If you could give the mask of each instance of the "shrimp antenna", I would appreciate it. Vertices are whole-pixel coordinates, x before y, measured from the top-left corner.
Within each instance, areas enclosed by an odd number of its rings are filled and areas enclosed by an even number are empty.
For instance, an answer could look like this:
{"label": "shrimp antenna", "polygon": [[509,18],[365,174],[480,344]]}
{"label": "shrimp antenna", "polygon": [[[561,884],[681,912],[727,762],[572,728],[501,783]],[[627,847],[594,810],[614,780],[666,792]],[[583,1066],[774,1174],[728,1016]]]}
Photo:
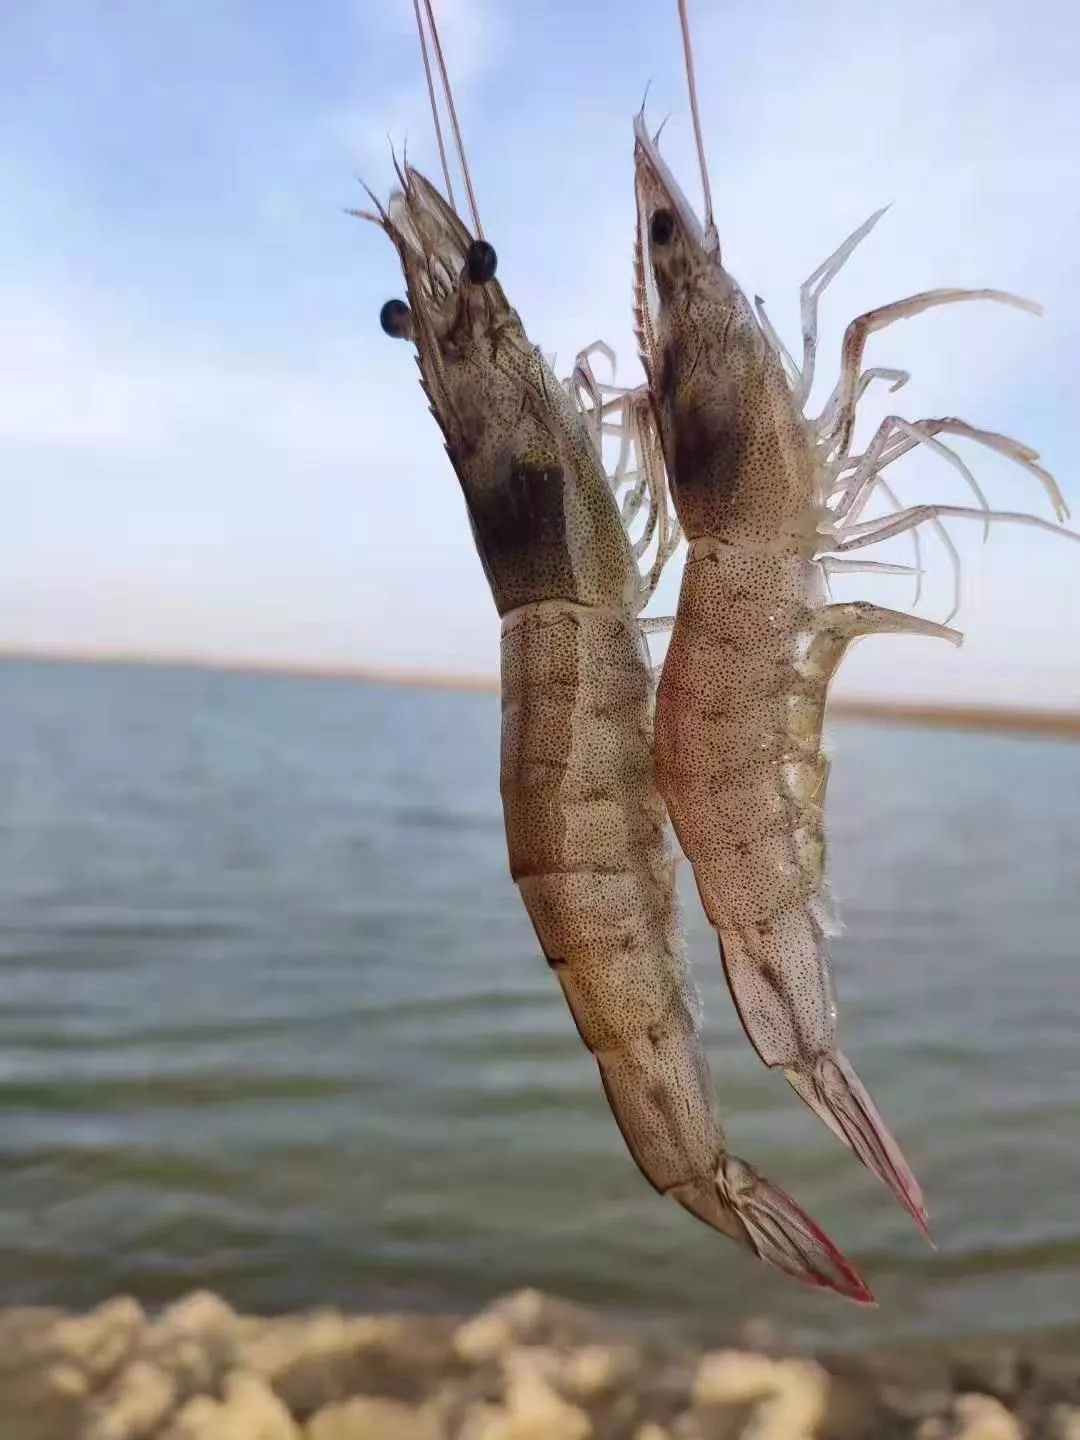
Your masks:
{"label": "shrimp antenna", "polygon": [[432,0],[424,0],[424,7],[435,50],[437,62],[448,109],[477,238],[483,239],[483,231],[470,175],[448,74],[433,10]]}
{"label": "shrimp antenna", "polygon": [[703,188],[705,208],[705,230],[710,233],[714,228],[712,202],[699,113],[688,13],[687,0],[677,0],[683,43],[690,104]]}
{"label": "shrimp antenna", "polygon": [[413,0],[413,5],[425,74],[438,149],[449,202],[452,208],[456,209],[456,205],[446,153],[434,87],[427,41],[420,10],[419,0]]}

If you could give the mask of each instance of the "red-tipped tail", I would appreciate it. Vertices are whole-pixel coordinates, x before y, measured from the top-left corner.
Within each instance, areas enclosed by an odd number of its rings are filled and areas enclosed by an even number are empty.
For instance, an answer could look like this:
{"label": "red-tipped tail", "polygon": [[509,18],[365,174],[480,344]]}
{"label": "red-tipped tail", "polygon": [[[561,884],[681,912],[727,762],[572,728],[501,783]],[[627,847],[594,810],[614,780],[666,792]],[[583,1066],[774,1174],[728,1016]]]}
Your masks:
{"label": "red-tipped tail", "polygon": [[870,1290],[852,1265],[811,1217],[782,1190],[772,1184],[745,1162],[730,1155],[722,1164],[718,1181],[744,1229],[746,1243],[761,1260],[812,1287],[828,1289],[858,1304],[873,1306],[876,1302]]}
{"label": "red-tipped tail", "polygon": [[838,1050],[829,1055],[819,1056],[812,1073],[788,1066],[784,1072],[793,1089],[839,1138],[849,1145],[865,1166],[892,1190],[911,1215],[928,1241],[933,1244],[921,1187],[868,1092],[847,1060]]}

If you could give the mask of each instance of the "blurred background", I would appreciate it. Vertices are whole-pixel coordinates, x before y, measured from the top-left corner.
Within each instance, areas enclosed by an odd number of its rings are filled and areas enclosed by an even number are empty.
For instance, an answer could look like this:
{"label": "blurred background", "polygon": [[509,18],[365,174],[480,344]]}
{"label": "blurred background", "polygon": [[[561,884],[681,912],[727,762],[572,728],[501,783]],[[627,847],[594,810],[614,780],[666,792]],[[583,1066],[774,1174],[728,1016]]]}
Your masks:
{"label": "blurred background", "polygon": [[[390,141],[433,176],[437,167],[409,3],[43,4],[0,9],[0,645],[0,1271],[0,1300],[84,1305],[125,1289],[152,1303],[209,1284],[242,1308],[284,1309],[318,1302],[462,1310],[523,1283],[691,1328],[766,1313],[803,1339],[847,1342],[1080,1326],[1080,997],[1075,978],[1080,902],[1080,750],[1061,741],[837,725],[832,793],[833,872],[849,929],[834,945],[845,1043],[925,1184],[940,1251],[925,1249],[899,1209],[749,1053],[723,989],[715,942],[686,891],[687,941],[705,997],[710,1053],[735,1148],[791,1189],[868,1275],[882,1308],[869,1318],[772,1278],[650,1193],[631,1164],[508,876],[498,791],[498,698],[491,692],[227,671],[239,665],[425,671],[444,681],[495,677],[499,634],[458,491],[406,348],[381,334],[377,311],[402,286],[392,247],[342,210],[390,187]],[[698,70],[718,223],[729,267],[793,340],[799,283],[871,210],[895,203],[825,296],[818,379],[825,400],[846,321],[869,307],[936,285],[996,285],[1043,301],[1046,318],[980,305],[937,311],[874,338],[867,360],[914,372],[899,409],[910,417],[951,414],[1035,444],[1073,502],[1078,328],[1076,17],[1052,3],[885,7],[697,2]],[[639,378],[630,328],[631,120],[644,92],[687,193],[698,194],[673,5],[442,0],[438,7],[485,227],[529,334],[565,368],[595,338],[614,343],[627,384]],[[961,705],[1080,708],[1076,549],[1039,531],[957,525],[966,647],[886,637],[856,648],[837,693]],[[987,452],[965,453],[996,504],[1048,514],[1035,480]],[[965,499],[958,476],[928,454],[896,469],[905,500]],[[947,556],[930,536],[922,612],[941,619],[950,606]],[[835,591],[905,606],[911,580],[848,578]],[[105,664],[104,656],[212,661],[223,669]],[[654,609],[671,610],[681,564],[674,560]]]}

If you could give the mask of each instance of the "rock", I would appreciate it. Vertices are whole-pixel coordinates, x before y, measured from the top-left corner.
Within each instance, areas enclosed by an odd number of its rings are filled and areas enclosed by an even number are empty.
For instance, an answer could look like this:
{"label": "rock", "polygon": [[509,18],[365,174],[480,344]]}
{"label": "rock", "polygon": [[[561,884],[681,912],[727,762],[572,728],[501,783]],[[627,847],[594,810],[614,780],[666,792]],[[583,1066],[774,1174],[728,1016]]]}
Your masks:
{"label": "rock", "polygon": [[165,1308],[149,1326],[143,1336],[140,1353],[173,1377],[180,1398],[184,1399],[206,1391],[217,1391],[225,1373],[236,1366],[238,1342],[242,1321],[219,1296],[199,1290]]}
{"label": "rock", "polygon": [[171,1376],[148,1360],[136,1359],[124,1368],[98,1400],[91,1405],[84,1440],[141,1440],[152,1435],[172,1409],[177,1396],[176,1385]]}
{"label": "rock", "polygon": [[771,1392],[774,1386],[774,1362],[766,1357],[738,1351],[716,1351],[702,1356],[692,1387],[692,1399],[698,1406],[731,1405],[753,1401]]}
{"label": "rock", "polygon": [[54,1322],[46,1337],[47,1349],[59,1358],[77,1366],[95,1386],[101,1385],[115,1374],[133,1351],[146,1322],[145,1313],[137,1301],[129,1297],[119,1297],[104,1303],[84,1316],[62,1318]]}
{"label": "rock", "polygon": [[563,1371],[564,1361],[557,1350],[549,1346],[534,1345],[516,1347],[501,1356],[500,1364],[507,1393],[519,1382],[529,1385],[533,1380],[539,1380],[551,1387]]}
{"label": "rock", "polygon": [[950,1418],[924,1421],[916,1432],[917,1440],[1024,1440],[1024,1432],[1015,1416],[998,1400],[991,1396],[973,1393],[957,1396],[953,1404]]}
{"label": "rock", "polygon": [[225,1440],[222,1418],[223,1407],[215,1400],[207,1396],[196,1396],[181,1407],[166,1430],[162,1432],[162,1440]]}
{"label": "rock", "polygon": [[300,1440],[300,1433],[288,1411],[261,1378],[249,1372],[232,1371],[225,1378],[221,1403],[202,1395],[191,1399],[177,1414],[162,1440]]}
{"label": "rock", "polygon": [[78,1400],[88,1395],[90,1388],[88,1379],[76,1366],[65,1362],[60,1362],[48,1367],[42,1374],[43,1385],[52,1395],[63,1399]]}
{"label": "rock", "polygon": [[592,1422],[585,1411],[568,1402],[553,1388],[552,1379],[560,1371],[560,1356],[550,1346],[517,1347],[502,1358],[505,1381],[505,1402],[503,1406],[482,1405],[473,1407],[467,1414],[460,1433],[461,1440],[588,1440],[593,1434]]}
{"label": "rock", "polygon": [[472,1364],[483,1364],[495,1358],[504,1350],[516,1344],[545,1345],[568,1348],[584,1344],[597,1338],[599,1325],[587,1312],[567,1302],[548,1297],[535,1290],[525,1289],[498,1301],[475,1317],[459,1326],[454,1337],[454,1351],[462,1361]]}
{"label": "rock", "polygon": [[429,1413],[393,1400],[363,1397],[356,1397],[342,1404],[331,1406],[319,1412],[309,1421],[305,1431],[306,1440],[443,1440],[446,1432]]}
{"label": "rock", "polygon": [[1048,1440],[1080,1440],[1080,1407],[1064,1404],[1054,1406],[1050,1413],[1048,1425]]}
{"label": "rock", "polygon": [[378,1395],[416,1404],[449,1378],[454,1379],[460,1366],[452,1350],[453,1327],[444,1321],[420,1317],[362,1317],[328,1324],[325,1315],[312,1327],[298,1329],[292,1336],[292,1352],[283,1346],[274,1365],[274,1387],[293,1413],[304,1419],[325,1407],[357,1395]]}
{"label": "rock", "polygon": [[609,1392],[629,1379],[640,1369],[641,1357],[637,1348],[627,1345],[617,1347],[591,1344],[574,1351],[562,1362],[559,1378],[560,1388],[568,1395],[584,1400],[590,1400]]}
{"label": "rock", "polygon": [[238,1360],[245,1368],[271,1381],[301,1358],[338,1354],[363,1344],[378,1327],[378,1322],[366,1318],[351,1320],[336,1312],[324,1311],[304,1315],[264,1321],[242,1330],[237,1348]]}
{"label": "rock", "polygon": [[796,1359],[774,1361],[766,1357],[738,1351],[719,1351],[703,1356],[693,1384],[693,1400],[700,1407],[754,1405],[752,1420],[744,1432],[748,1440],[802,1440],[816,1435],[825,1414],[829,1388],[829,1376],[816,1362]]}
{"label": "rock", "polygon": [[479,1365],[494,1359],[514,1343],[514,1330],[508,1317],[497,1313],[484,1312],[463,1323],[454,1335],[454,1351],[460,1359],[470,1364]]}
{"label": "rock", "polygon": [[182,1338],[156,1346],[144,1353],[173,1378],[179,1395],[184,1399],[201,1393],[216,1391],[225,1372],[232,1367],[235,1357],[230,1346],[223,1345],[219,1348],[215,1339],[208,1337],[203,1343],[193,1338]]}
{"label": "rock", "polygon": [[157,1340],[189,1338],[201,1339],[235,1330],[239,1317],[220,1296],[208,1291],[195,1291],[166,1307],[151,1326],[151,1335]]}

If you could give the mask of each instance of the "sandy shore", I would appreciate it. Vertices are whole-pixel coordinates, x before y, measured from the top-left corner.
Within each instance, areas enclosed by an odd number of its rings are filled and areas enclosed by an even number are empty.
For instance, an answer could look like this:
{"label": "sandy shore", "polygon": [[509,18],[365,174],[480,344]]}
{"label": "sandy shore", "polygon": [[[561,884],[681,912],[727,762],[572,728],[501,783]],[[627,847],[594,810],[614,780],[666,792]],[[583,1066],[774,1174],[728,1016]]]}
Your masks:
{"label": "sandy shore", "polygon": [[672,1345],[538,1292],[524,1290],[471,1317],[353,1316],[330,1310],[273,1318],[241,1317],[214,1293],[198,1292],[149,1317],[132,1298],[116,1298],[84,1315],[30,1308],[0,1312],[0,1435],[3,1440],[737,1440],[1080,1440],[1080,1345],[1027,1349],[1002,1343],[843,1355],[792,1355],[772,1339],[764,1322],[747,1328],[724,1348],[697,1350]]}

